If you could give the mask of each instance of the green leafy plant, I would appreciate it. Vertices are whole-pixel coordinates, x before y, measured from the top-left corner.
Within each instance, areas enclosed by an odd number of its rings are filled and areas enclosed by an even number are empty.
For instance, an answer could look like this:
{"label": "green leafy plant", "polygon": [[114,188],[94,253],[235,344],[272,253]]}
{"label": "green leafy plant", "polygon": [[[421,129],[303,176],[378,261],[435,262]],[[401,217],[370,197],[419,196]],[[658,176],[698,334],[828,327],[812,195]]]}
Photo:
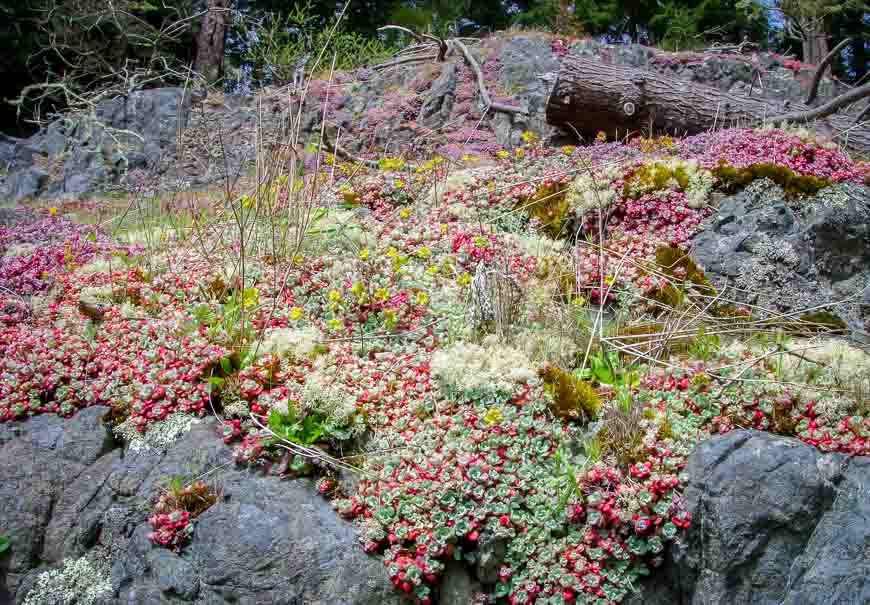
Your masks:
{"label": "green leafy plant", "polygon": [[0,536],[0,555],[8,550],[9,550],[11,542],[7,536]]}
{"label": "green leafy plant", "polygon": [[704,325],[699,327],[697,335],[690,340],[688,344],[688,353],[693,357],[701,360],[705,362],[709,361],[718,350],[720,346],[720,338],[716,335],[706,335]]}
{"label": "green leafy plant", "polygon": [[268,420],[268,428],[279,437],[291,442],[308,446],[313,445],[329,434],[328,424],[321,414],[310,413],[300,420],[291,404],[286,415],[273,410],[270,414]]}

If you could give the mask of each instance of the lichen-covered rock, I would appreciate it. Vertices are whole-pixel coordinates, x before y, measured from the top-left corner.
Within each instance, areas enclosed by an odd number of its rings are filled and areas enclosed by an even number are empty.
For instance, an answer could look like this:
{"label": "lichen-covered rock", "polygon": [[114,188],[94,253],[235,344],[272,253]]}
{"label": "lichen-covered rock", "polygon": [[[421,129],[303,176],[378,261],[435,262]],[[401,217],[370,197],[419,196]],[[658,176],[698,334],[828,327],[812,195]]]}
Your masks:
{"label": "lichen-covered rock", "polygon": [[864,186],[841,184],[823,189],[814,196],[787,201],[781,188],[766,180],[755,182],[745,190],[722,200],[715,213],[702,224],[702,230],[693,240],[691,253],[719,289],[727,288],[725,298],[756,305],[756,311],[763,309],[785,312],[816,308],[827,303],[838,303],[825,308],[858,330],[866,330],[869,316],[860,298],[870,285],[870,189]]}
{"label": "lichen-covered rock", "polygon": [[690,484],[684,496],[693,521],[687,533],[679,538],[668,551],[665,567],[657,572],[630,604],[662,605],[675,603],[718,604],[852,605],[870,602],[870,561],[867,557],[867,546],[870,542],[870,459],[825,453],[798,441],[755,431],[736,431],[700,444],[686,466]]}
{"label": "lichen-covered rock", "polygon": [[[284,481],[235,469],[229,447],[216,438],[215,421],[197,423],[167,448],[143,448],[123,452],[99,419],[108,409],[95,406],[81,411],[69,420],[43,414],[26,422],[0,425],[0,498],[4,503],[0,534],[10,538],[11,550],[0,562],[0,593],[13,603],[43,603],[41,593],[55,585],[74,586],[64,570],[83,568],[98,570],[102,589],[93,604],[160,603],[338,603],[376,605],[401,602],[376,558],[368,557],[358,546],[354,527],[340,519],[309,481]],[[151,544],[148,518],[151,505],[173,477],[196,477],[211,471],[207,479],[219,488],[221,499],[198,519],[191,544],[181,556]]]}

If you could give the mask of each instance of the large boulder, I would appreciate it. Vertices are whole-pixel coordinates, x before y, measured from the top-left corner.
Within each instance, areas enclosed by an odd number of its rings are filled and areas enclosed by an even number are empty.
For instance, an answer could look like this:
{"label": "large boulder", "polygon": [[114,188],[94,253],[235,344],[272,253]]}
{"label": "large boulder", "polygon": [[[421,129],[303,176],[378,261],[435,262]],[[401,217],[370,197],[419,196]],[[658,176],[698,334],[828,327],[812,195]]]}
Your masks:
{"label": "large boulder", "polygon": [[[176,603],[317,604],[387,604],[400,602],[379,561],[364,554],[358,546],[354,526],[340,519],[308,480],[279,480],[235,468],[230,449],[218,437],[214,420],[200,422],[167,449],[122,450],[100,422],[106,408],[92,407],[67,420],[45,415],[24,422],[0,426],[0,498],[4,503],[0,534],[11,538],[11,552],[0,558],[0,603],[23,603],[31,591],[45,590],[44,572],[56,569],[56,582],[72,582],[71,573],[85,569],[107,587],[99,602],[103,605]],[[147,521],[152,503],[175,476],[190,479],[208,473],[206,481],[219,488],[220,500],[199,518],[192,542],[181,555],[153,546],[147,537],[151,529]]]}
{"label": "large boulder", "polygon": [[842,184],[823,189],[816,195],[796,202],[786,199],[781,188],[766,179],[754,183],[744,191],[723,199],[714,213],[702,225],[702,230],[693,240],[691,253],[720,289],[727,287],[726,298],[755,305],[757,311],[767,310],[786,313],[818,308],[823,305],[860,332],[869,329],[870,307],[862,300],[870,291],[870,187]]}
{"label": "large boulder", "polygon": [[639,605],[691,604],[768,605],[853,605],[870,602],[870,561],[867,550],[870,543],[870,459],[825,453],[796,440],[754,431],[736,431],[701,444],[688,462],[689,485],[684,496],[693,520],[690,529],[669,548],[665,568],[657,571],[631,603]]}
{"label": "large boulder", "polygon": [[65,196],[76,196],[113,186],[130,168],[143,168],[158,173],[173,165],[178,130],[186,126],[190,109],[190,95],[179,87],[137,91],[99,103],[92,114],[67,116],[52,123],[28,139],[14,139],[7,137],[0,138],[0,166],[8,172],[0,192],[0,197],[15,202],[29,198]]}

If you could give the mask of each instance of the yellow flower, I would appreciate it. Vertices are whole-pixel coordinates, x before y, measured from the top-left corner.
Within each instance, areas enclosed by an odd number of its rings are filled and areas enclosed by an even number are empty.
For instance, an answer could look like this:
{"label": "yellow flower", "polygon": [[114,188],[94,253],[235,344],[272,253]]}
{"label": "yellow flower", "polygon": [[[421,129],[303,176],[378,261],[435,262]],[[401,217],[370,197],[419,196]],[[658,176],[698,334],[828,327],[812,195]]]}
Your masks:
{"label": "yellow flower", "polygon": [[400,189],[404,187],[404,181],[401,180],[401,179],[397,179],[394,181],[394,185],[395,187]]}
{"label": "yellow flower", "polygon": [[437,265],[431,265],[425,270],[431,275],[436,275],[439,271],[439,269]]}
{"label": "yellow flower", "polygon": [[501,150],[496,153],[496,156],[500,159],[505,159],[511,156],[509,152],[504,150]]}
{"label": "yellow flower", "polygon": [[525,154],[525,150],[521,148],[517,148],[515,151],[515,157],[518,159],[523,159]]}
{"label": "yellow flower", "polygon": [[596,141],[602,143],[606,142],[607,140],[607,136],[605,132],[603,131],[598,131],[597,135],[596,136]]}
{"label": "yellow flower", "polygon": [[58,211],[59,210],[55,207],[51,207],[48,209],[50,215],[56,215]]}
{"label": "yellow flower", "polygon": [[375,298],[382,302],[386,302],[389,298],[389,289],[381,287],[377,289],[375,293]]}
{"label": "yellow flower", "polygon": [[615,277],[611,276],[607,276],[604,281],[607,286],[611,286],[613,285],[615,281]]}
{"label": "yellow flower", "polygon": [[335,160],[335,156],[333,154],[329,153],[326,156],[325,161],[326,165],[333,165]]}
{"label": "yellow flower", "polygon": [[329,327],[333,330],[337,332],[341,330],[342,328],[342,324],[340,320],[336,319],[331,319],[328,323]]}
{"label": "yellow flower", "polygon": [[369,249],[365,248],[361,250],[360,251],[358,255],[361,260],[367,260],[369,257]]}
{"label": "yellow flower", "polygon": [[351,292],[355,294],[356,295],[358,295],[364,292],[364,286],[361,282],[357,282],[351,287]]}
{"label": "yellow flower", "polygon": [[532,143],[537,142],[538,138],[532,131],[526,131],[521,134],[522,140],[526,143]]}
{"label": "yellow flower", "polygon": [[386,252],[386,256],[390,258],[394,258],[398,256],[398,251],[395,247],[391,246],[390,246]]}
{"label": "yellow flower", "polygon": [[484,416],[484,421],[487,426],[492,426],[500,423],[503,419],[503,415],[500,408],[494,406],[488,409]]}
{"label": "yellow flower", "polygon": [[342,299],[341,294],[336,290],[334,289],[329,292],[329,300],[336,303],[340,303]]}
{"label": "yellow flower", "polygon": [[440,232],[442,235],[446,235],[448,232],[448,226],[446,223],[442,223],[440,226]]}
{"label": "yellow flower", "polygon": [[464,287],[468,286],[471,282],[472,278],[471,273],[465,272],[457,278],[457,282],[459,286]]}
{"label": "yellow flower", "polygon": [[246,308],[257,304],[259,299],[259,291],[255,288],[244,288],[242,295],[242,305]]}
{"label": "yellow flower", "polygon": [[297,321],[302,318],[303,314],[303,309],[297,306],[292,308],[290,312],[290,316],[291,320]]}
{"label": "yellow flower", "polygon": [[388,329],[392,329],[395,325],[397,320],[395,311],[389,309],[385,309],[382,313],[384,320],[385,325]]}
{"label": "yellow flower", "polygon": [[416,294],[416,301],[419,306],[424,306],[428,304],[429,298],[426,292],[421,291]]}
{"label": "yellow flower", "polygon": [[481,248],[485,247],[486,245],[486,239],[483,237],[478,235],[473,238],[473,242],[476,247]]}
{"label": "yellow flower", "polygon": [[403,208],[400,212],[400,218],[405,219],[409,218],[410,214],[410,210],[407,208]]}
{"label": "yellow flower", "polygon": [[304,261],[304,257],[300,254],[298,254],[294,256],[292,260],[295,265],[301,265]]}
{"label": "yellow flower", "polygon": [[420,258],[424,259],[428,258],[431,254],[431,250],[428,247],[424,246],[419,249],[418,249],[416,254]]}
{"label": "yellow flower", "polygon": [[578,306],[576,307],[581,307],[585,306],[586,302],[587,302],[584,296],[577,296],[571,301],[573,305]]}
{"label": "yellow flower", "polygon": [[463,154],[460,159],[463,161],[472,161],[478,159],[474,156],[469,154]]}
{"label": "yellow flower", "polygon": [[562,147],[562,151],[565,155],[569,155],[573,154],[576,148],[575,146],[570,145],[566,145]]}

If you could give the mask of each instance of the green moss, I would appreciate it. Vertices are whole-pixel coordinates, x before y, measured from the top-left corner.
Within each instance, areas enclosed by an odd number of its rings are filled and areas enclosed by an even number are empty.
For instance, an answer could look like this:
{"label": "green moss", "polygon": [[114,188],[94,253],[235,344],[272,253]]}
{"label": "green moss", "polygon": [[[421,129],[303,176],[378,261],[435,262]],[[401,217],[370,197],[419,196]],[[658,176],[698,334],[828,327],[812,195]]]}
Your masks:
{"label": "green moss", "polygon": [[667,189],[676,183],[681,191],[687,190],[690,182],[690,177],[684,165],[679,163],[671,165],[660,162],[643,164],[626,179],[623,186],[623,197],[638,197],[646,193]]}
{"label": "green moss", "polygon": [[573,375],[552,365],[547,365],[538,372],[543,381],[545,390],[552,396],[551,410],[555,416],[563,420],[596,419],[602,404],[598,394],[588,381],[581,380]]}
{"label": "green moss", "polygon": [[805,322],[814,325],[806,327],[812,329],[814,328],[823,331],[830,331],[845,332],[847,329],[847,324],[839,317],[833,313],[825,311],[818,311],[812,313],[804,314],[799,318],[801,322]]}
{"label": "green moss", "polygon": [[798,175],[788,167],[772,163],[765,163],[753,164],[744,168],[738,168],[722,163],[713,170],[713,175],[719,179],[719,189],[729,193],[741,190],[757,179],[768,178],[783,188],[787,198],[794,198],[814,195],[820,190],[831,185],[830,179],[809,175]]}
{"label": "green moss", "polygon": [[519,207],[524,209],[529,217],[541,221],[543,232],[553,238],[567,237],[571,230],[566,228],[568,223],[570,206],[567,197],[567,186],[559,183],[553,183],[540,187],[532,196],[521,201]]}
{"label": "green moss", "polygon": [[[694,291],[706,296],[716,296],[717,292],[702,270],[689,255],[679,248],[665,245],[660,247],[656,251],[656,263],[658,270],[676,281],[681,281],[687,285],[691,285]],[[653,294],[653,298],[666,305],[672,307],[678,306],[684,302],[687,289],[678,287],[668,282]],[[684,271],[682,278],[677,278],[676,274]]]}

